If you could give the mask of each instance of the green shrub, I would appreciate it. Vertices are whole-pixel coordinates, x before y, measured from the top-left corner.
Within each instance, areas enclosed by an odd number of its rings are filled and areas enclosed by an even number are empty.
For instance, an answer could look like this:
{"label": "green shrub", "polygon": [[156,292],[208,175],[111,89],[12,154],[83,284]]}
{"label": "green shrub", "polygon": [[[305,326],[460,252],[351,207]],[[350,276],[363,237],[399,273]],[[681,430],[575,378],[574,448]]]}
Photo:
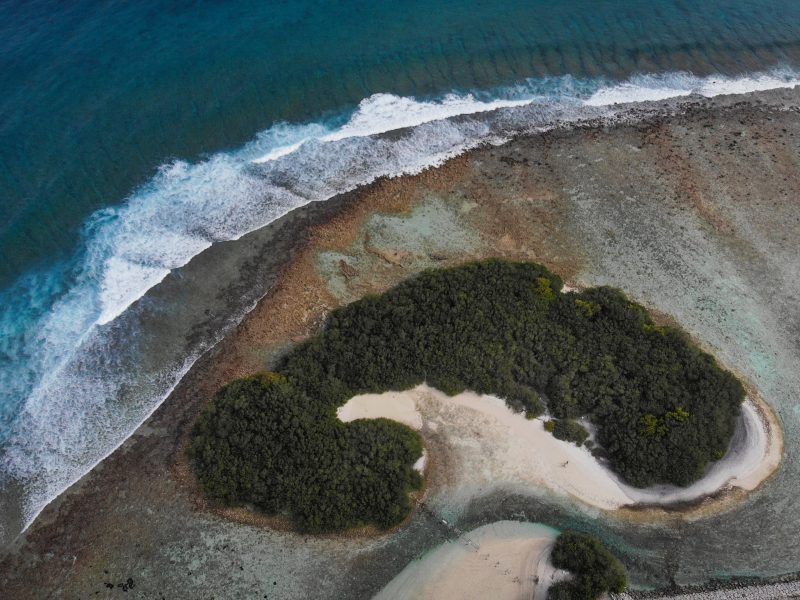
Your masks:
{"label": "green shrub", "polygon": [[552,430],[553,436],[559,440],[568,441],[580,446],[586,441],[589,436],[588,431],[581,425],[575,421],[564,419],[554,420],[548,421],[553,423]]}
{"label": "green shrub", "polygon": [[567,531],[558,537],[553,548],[551,560],[555,567],[569,571],[573,574],[574,579],[557,583],[549,589],[548,600],[593,600],[608,592],[622,592],[627,585],[627,576],[624,568],[617,558],[612,555],[598,539],[587,534]]}

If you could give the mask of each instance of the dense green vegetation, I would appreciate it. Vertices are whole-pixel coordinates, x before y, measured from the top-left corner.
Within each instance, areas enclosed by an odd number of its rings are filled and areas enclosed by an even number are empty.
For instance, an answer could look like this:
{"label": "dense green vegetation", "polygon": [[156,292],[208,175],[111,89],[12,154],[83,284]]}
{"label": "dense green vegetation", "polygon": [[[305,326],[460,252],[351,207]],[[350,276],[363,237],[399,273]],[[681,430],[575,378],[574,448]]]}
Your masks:
{"label": "dense green vegetation", "polygon": [[545,422],[545,428],[553,434],[553,436],[560,440],[572,442],[579,446],[583,445],[589,436],[588,431],[576,421],[568,419],[553,419]]}
{"label": "dense green vegetation", "polygon": [[311,399],[279,375],[265,373],[235,381],[221,389],[196,425],[191,451],[204,492],[224,504],[250,504],[267,513],[288,513],[299,530],[314,532],[336,530],[368,523],[387,528],[401,521],[410,511],[409,491],[420,487],[422,477],[410,467],[422,453],[420,437],[406,426],[385,419],[361,420],[346,424],[339,421],[329,407]]}
{"label": "dense green vegetation", "polygon": [[[389,525],[407,511],[406,490],[415,483],[409,472],[420,444],[416,434],[398,425],[367,421],[346,426],[336,421],[334,410],[356,394],[407,389],[425,381],[451,395],[466,389],[503,396],[511,407],[532,416],[543,412],[545,403],[568,439],[581,435],[568,421],[586,414],[597,428],[597,438],[613,468],[633,485],[644,486],[659,482],[685,485],[700,477],[708,461],[719,457],[726,450],[744,394],[740,383],[675,329],[655,326],[644,309],[613,288],[599,287],[580,293],[561,293],[562,281],[539,264],[491,260],[449,269],[426,271],[380,296],[371,296],[331,312],[323,331],[288,353],[276,367],[287,381],[260,383],[268,391],[248,392],[247,401],[240,400],[246,384],[235,382],[221,391],[198,425],[192,451],[202,487],[212,497],[227,503],[251,503],[269,512],[289,510],[300,526],[310,529],[332,529],[360,521]],[[232,443],[230,434],[242,435],[242,442]],[[300,481],[312,491],[297,490]],[[279,411],[281,417],[260,413]]]}
{"label": "dense green vegetation", "polygon": [[557,539],[552,550],[551,560],[554,566],[572,572],[574,579],[556,583],[549,589],[548,596],[549,600],[593,600],[608,592],[622,592],[627,585],[627,576],[623,566],[605,547],[599,540],[590,535],[570,531],[562,533]]}

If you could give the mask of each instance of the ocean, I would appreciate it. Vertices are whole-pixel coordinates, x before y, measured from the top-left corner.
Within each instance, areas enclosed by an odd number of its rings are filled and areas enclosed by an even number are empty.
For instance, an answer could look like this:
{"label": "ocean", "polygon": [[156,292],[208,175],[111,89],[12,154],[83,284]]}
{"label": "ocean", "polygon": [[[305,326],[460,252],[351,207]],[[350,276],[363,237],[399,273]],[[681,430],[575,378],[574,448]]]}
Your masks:
{"label": "ocean", "polygon": [[188,299],[159,292],[158,285],[212,245],[236,239],[311,201],[327,199],[381,176],[417,172],[483,143],[500,143],[514,135],[613,111],[613,104],[695,94],[713,95],[790,86],[800,82],[800,2],[717,0],[698,3],[674,0],[516,1],[293,2],[1,1],[0,9],[0,387],[0,547],[14,538],[50,501],[122,443],[165,398],[192,364],[251,308],[264,290],[254,289],[223,309],[214,296],[215,282],[206,282],[207,295]]}

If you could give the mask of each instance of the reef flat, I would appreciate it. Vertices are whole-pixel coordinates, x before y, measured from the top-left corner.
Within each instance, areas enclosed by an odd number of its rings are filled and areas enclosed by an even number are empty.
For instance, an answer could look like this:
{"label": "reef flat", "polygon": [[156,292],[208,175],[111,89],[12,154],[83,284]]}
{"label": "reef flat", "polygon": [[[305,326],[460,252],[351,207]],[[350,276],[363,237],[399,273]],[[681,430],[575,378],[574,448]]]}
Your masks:
{"label": "reef flat", "polygon": [[[718,514],[675,515],[669,523],[640,527],[556,497],[529,495],[519,488],[483,491],[453,498],[432,496],[402,529],[382,537],[351,535],[310,537],[285,531],[246,512],[223,517],[202,505],[184,459],[189,426],[214,392],[225,382],[269,368],[286,350],[314,333],[331,309],[371,293],[384,291],[419,270],[490,257],[537,261],[576,286],[614,285],[668,322],[675,321],[767,401],[790,435],[799,429],[794,399],[800,394],[797,299],[800,295],[796,249],[800,241],[797,200],[800,195],[800,91],[789,90],[713,99],[689,99],[633,108],[626,119],[593,122],[521,137],[499,147],[480,148],[418,175],[380,181],[327,203],[311,205],[237,241],[213,246],[159,286],[158,293],[186,293],[224,278],[232,284],[216,294],[238,294],[258,280],[269,291],[226,339],[204,356],[134,436],[50,506],[9,550],[0,564],[0,588],[8,597],[89,596],[109,590],[132,597],[195,597],[200,592],[228,597],[371,597],[422,553],[458,535],[445,521],[464,531],[507,518],[592,529],[620,553],[636,586],[702,583],[710,572],[778,574],[794,570],[798,553],[800,502],[791,491],[800,474],[791,459],[760,489]],[[797,453],[787,434],[787,458]],[[433,472],[431,486],[447,474]]]}

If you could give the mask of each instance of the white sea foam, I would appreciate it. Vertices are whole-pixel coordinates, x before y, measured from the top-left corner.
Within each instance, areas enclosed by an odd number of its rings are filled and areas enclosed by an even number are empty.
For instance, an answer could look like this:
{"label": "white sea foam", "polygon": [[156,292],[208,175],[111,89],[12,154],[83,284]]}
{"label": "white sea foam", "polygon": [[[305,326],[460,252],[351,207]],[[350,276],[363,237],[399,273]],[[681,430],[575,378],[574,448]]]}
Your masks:
{"label": "white sea foam", "polygon": [[[395,140],[349,137],[332,143],[311,139],[291,154],[262,164],[252,164],[253,147],[229,154],[220,153],[197,165],[178,161],[162,168],[153,180],[120,206],[98,212],[86,227],[84,260],[77,282],[30,328],[33,336],[19,347],[20,363],[14,371],[27,370],[30,379],[14,429],[0,452],[2,471],[24,484],[27,497],[24,515],[26,526],[53,499],[127,438],[172,389],[206,345],[185,348],[186,339],[180,334],[157,351],[165,356],[164,364],[144,368],[135,361],[139,334],[116,327],[117,317],[163,277],[215,242],[233,239],[272,221],[292,209],[313,200],[323,200],[383,175],[417,171],[441,162],[480,141],[494,139],[491,125],[478,121],[457,124],[445,121],[428,123]],[[119,334],[131,336],[127,343],[118,339]],[[10,379],[15,375],[9,369],[2,377]]]}
{"label": "white sea foam", "polygon": [[664,87],[660,88],[643,86],[632,83],[625,83],[616,86],[600,89],[585,101],[586,106],[605,106],[626,103],[665,100],[671,98],[690,95],[693,90],[687,89]]}
{"label": "white sea foam", "polygon": [[363,137],[415,126],[456,116],[475,114],[509,107],[522,106],[530,103],[532,99],[479,101],[471,94],[462,95],[450,94],[438,101],[421,101],[406,97],[401,97],[391,94],[379,93],[362,100],[357,110],[345,125],[323,137],[322,141],[334,141],[352,137]]}
{"label": "white sea foam", "polygon": [[298,150],[307,139],[307,138],[289,145],[276,148],[263,156],[253,160],[254,163],[261,163],[274,160]]}
{"label": "white sea foam", "polygon": [[602,87],[585,100],[587,106],[604,106],[634,102],[655,101],[695,94],[707,97],[731,94],[738,94],[782,88],[790,88],[800,84],[800,79],[795,71],[784,69],[766,73],[735,77],[726,77],[718,75],[703,77],[697,77],[689,73],[668,73],[657,75],[643,75],[635,76],[623,83]]}
{"label": "white sea foam", "polygon": [[[162,167],[149,183],[134,192],[123,204],[96,212],[84,230],[84,247],[74,285],[10,342],[3,341],[3,351],[13,359],[9,368],[0,367],[0,387],[24,401],[0,456],[2,470],[24,482],[28,495],[25,512],[27,523],[52,499],[116,447],[160,404],[204,346],[183,347],[184,340],[177,340],[159,371],[142,371],[129,355],[124,361],[114,347],[115,320],[164,277],[216,242],[235,239],[308,202],[327,199],[383,176],[416,173],[483,143],[499,144],[517,133],[549,127],[552,123],[610,114],[609,104],[699,93],[706,95],[793,86],[799,81],[793,73],[778,72],[735,79],[698,78],[685,74],[633,78],[623,84],[603,86],[566,77],[549,82],[550,94],[543,94],[541,82],[524,84],[498,92],[498,100],[452,94],[437,100],[423,100],[380,94],[365,99],[349,117],[338,123],[276,124],[238,151],[218,153],[197,163],[175,161]],[[16,317],[3,308],[0,324],[12,330]],[[35,294],[22,291],[19,298],[35,298]],[[396,136],[378,135],[402,129]]]}
{"label": "white sea foam", "polygon": [[[306,141],[321,138],[330,133],[330,129],[325,124],[315,123],[300,125],[285,123],[278,123],[258,135],[254,143],[249,145],[256,157],[250,159],[255,163],[262,163],[278,159],[299,149]],[[267,149],[266,154],[263,149]]]}
{"label": "white sea foam", "polygon": [[730,94],[738,94],[782,88],[789,88],[800,85],[800,79],[795,72],[786,70],[782,72],[778,71],[770,74],[760,74],[735,78],[715,77],[705,77],[697,93],[707,97]]}

